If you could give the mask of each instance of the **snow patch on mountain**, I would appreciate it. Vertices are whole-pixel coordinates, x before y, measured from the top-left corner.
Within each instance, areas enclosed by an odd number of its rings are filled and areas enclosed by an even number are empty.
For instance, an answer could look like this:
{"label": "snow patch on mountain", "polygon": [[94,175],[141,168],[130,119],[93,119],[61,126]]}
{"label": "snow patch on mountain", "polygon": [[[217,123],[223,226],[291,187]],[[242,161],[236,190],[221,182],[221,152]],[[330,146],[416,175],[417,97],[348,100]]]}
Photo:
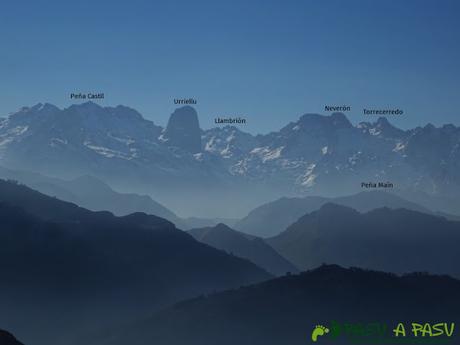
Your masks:
{"label": "snow patch on mountain", "polygon": [[312,187],[315,183],[315,179],[317,178],[317,174],[314,173],[314,172],[316,165],[315,163],[310,163],[312,164],[308,165],[307,169],[303,175],[301,176],[300,177],[300,184],[305,187]]}
{"label": "snow patch on mountain", "polygon": [[281,157],[281,154],[284,148],[284,146],[279,147],[274,149],[270,149],[269,147],[258,147],[253,149],[250,153],[250,154],[255,155],[260,157],[263,163],[267,162],[268,161],[277,159]]}
{"label": "snow patch on mountain", "polygon": [[351,164],[353,166],[357,164],[357,162],[360,158],[360,156],[362,153],[363,152],[359,151],[355,153],[350,157],[348,159],[349,164]]}
{"label": "snow patch on mountain", "polygon": [[[345,178],[349,183],[343,189],[356,187],[360,181],[375,177],[400,179],[399,184],[419,189],[432,184],[431,190],[452,192],[460,190],[451,187],[460,185],[460,129],[452,125],[437,128],[431,125],[406,131],[394,127],[384,118],[372,123],[366,121],[354,127],[342,113],[326,116],[315,114],[307,114],[276,132],[254,136],[233,126],[218,127],[206,130],[200,130],[195,110],[185,107],[175,112],[166,130],[145,119],[133,109],[125,107],[102,107],[96,104],[87,103],[72,106],[62,110],[51,105],[37,105],[30,108],[26,107],[4,119],[0,119],[0,164],[13,161],[26,169],[31,169],[42,164],[44,172],[68,165],[89,174],[96,166],[99,173],[116,175],[119,163],[121,172],[135,179],[139,176],[167,176],[184,182],[192,175],[198,184],[212,177],[228,186],[243,181],[261,181],[264,186],[273,184],[290,192],[304,192],[309,189],[321,192],[323,187],[333,191],[343,187],[332,183]],[[136,164],[122,164],[114,159],[132,161]]]}
{"label": "snow patch on mountain", "polygon": [[57,138],[51,138],[50,142],[50,146],[53,147],[55,147],[63,145],[67,145],[68,143],[69,142],[65,139]]}
{"label": "snow patch on mountain", "polygon": [[116,136],[111,133],[108,133],[108,137],[126,145],[128,145],[127,146],[132,144],[135,143],[135,140],[131,138],[125,138]]}
{"label": "snow patch on mountain", "polygon": [[382,133],[381,132],[379,129],[375,128],[370,128],[369,131],[370,134],[376,136]]}
{"label": "snow patch on mountain", "polygon": [[115,150],[105,147],[92,144],[91,142],[85,141],[84,146],[98,154],[107,158],[118,158],[128,160],[132,160],[130,159],[136,158],[136,151],[132,152],[130,153],[132,154],[127,154],[120,151]]}
{"label": "snow patch on mountain", "polygon": [[[26,133],[29,129],[29,126],[16,126],[7,130],[4,134],[0,134],[0,146],[5,145],[15,140],[19,137]],[[6,129],[7,124],[7,123],[3,125]]]}
{"label": "snow patch on mountain", "polygon": [[397,142],[395,148],[394,146],[393,152],[398,152],[404,150],[405,146],[406,145],[401,142]]}

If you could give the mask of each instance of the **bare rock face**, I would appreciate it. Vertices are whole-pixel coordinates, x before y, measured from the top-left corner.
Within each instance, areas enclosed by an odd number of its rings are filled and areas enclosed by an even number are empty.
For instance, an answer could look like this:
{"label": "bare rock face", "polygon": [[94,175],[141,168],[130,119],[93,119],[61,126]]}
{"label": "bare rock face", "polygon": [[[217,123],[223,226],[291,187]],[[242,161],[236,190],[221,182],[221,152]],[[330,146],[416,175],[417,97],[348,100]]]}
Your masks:
{"label": "bare rock face", "polygon": [[197,153],[201,151],[201,133],[197,113],[193,107],[189,106],[185,106],[175,110],[171,115],[164,133],[163,138],[169,146],[173,146],[192,153]]}

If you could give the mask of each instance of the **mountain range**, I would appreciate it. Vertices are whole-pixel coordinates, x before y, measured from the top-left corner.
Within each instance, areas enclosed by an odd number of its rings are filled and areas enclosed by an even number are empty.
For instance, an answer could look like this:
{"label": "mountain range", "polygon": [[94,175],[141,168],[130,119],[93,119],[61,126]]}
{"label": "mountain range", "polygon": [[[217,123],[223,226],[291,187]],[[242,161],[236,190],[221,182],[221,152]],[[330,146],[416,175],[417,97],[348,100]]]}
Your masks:
{"label": "mountain range", "polygon": [[429,206],[432,210],[460,214],[458,198],[460,190],[460,128],[449,124],[437,128],[430,124],[408,130],[399,130],[382,117],[373,122],[362,122],[354,127],[342,112],[326,116],[308,113],[278,131],[262,135],[253,135],[231,126],[219,127],[206,130],[200,129],[197,111],[189,106],[175,109],[165,129],[156,125],[134,110],[125,106],[105,107],[89,102],[60,109],[50,104],[38,104],[32,107],[25,107],[0,120],[0,165],[8,168],[40,172],[50,176],[73,179],[82,175],[96,176],[120,191],[148,194],[169,208],[189,216],[236,217],[265,202],[283,196],[303,196],[312,194],[334,197],[363,191],[362,183],[390,182],[394,191],[413,195],[427,195],[447,201],[442,204],[450,209],[439,209],[440,202]]}
{"label": "mountain range", "polygon": [[213,227],[199,228],[192,229],[188,231],[194,238],[201,242],[235,255],[247,259],[274,275],[278,276],[290,273],[294,273],[298,271],[295,266],[280,255],[262,239],[254,236],[250,236],[232,229],[226,225],[221,223]]}
{"label": "mountain range", "polygon": [[[374,209],[385,207],[396,209],[401,208],[431,214],[430,210],[413,202],[408,201],[392,193],[376,191],[362,192],[352,195],[333,198],[314,196],[309,196],[301,198],[292,198],[284,197],[262,205],[256,208],[251,211],[234,225],[235,229],[251,235],[263,237],[269,237],[274,236],[285,230],[288,226],[297,221],[300,217],[317,210],[327,203],[332,203],[349,207],[361,212],[367,212]],[[457,217],[444,214],[442,215],[454,220],[458,220]]]}
{"label": "mountain range", "polygon": [[[231,126],[201,130],[197,111],[188,105],[174,110],[165,129],[144,118],[138,111],[125,106],[103,107],[89,101],[62,109],[47,103],[24,108],[0,119],[0,177],[10,181],[0,180],[0,326],[14,333],[27,344],[87,345],[96,336],[98,345],[140,344],[296,344],[307,339],[314,324],[347,317],[353,321],[380,318],[385,321],[452,318],[459,317],[459,282],[452,278],[419,274],[403,276],[328,265],[297,275],[297,270],[310,270],[326,262],[396,273],[423,271],[460,277],[458,247],[460,236],[460,128],[448,124],[439,128],[429,125],[407,130],[397,129],[384,118],[352,125],[344,114],[307,114],[273,133],[254,135]],[[385,193],[372,185],[380,182],[386,184]],[[13,341],[11,336],[0,331],[0,337]]]}
{"label": "mountain range", "polygon": [[458,242],[460,244],[460,222],[450,221],[442,217],[405,209],[379,208],[363,213],[345,206],[327,203],[318,210],[303,216],[278,235],[265,240],[282,255],[302,270],[314,268],[324,263],[337,263],[349,267],[360,267],[398,273],[404,273],[416,271],[423,271],[460,277]]}
{"label": "mountain range", "polygon": [[420,274],[397,275],[353,268],[347,269],[334,265],[327,265],[296,275],[286,276],[251,286],[201,297],[179,303],[125,328],[114,330],[87,345],[142,345],[146,344],[167,345],[189,344],[194,345],[272,345],[287,344],[292,345],[313,344],[312,333],[316,325],[327,327],[330,332],[317,339],[318,343],[331,344],[397,344],[403,340],[394,338],[393,329],[400,323],[405,323],[408,335],[404,343],[419,343],[420,339],[414,339],[410,331],[411,323],[439,322],[454,323],[453,336],[449,339],[444,336],[435,338],[440,342],[457,343],[459,338],[457,324],[460,320],[460,282],[449,277]]}
{"label": "mountain range", "polygon": [[40,193],[20,184],[0,180],[0,274],[2,281],[0,288],[0,325],[18,335],[27,343],[40,345],[67,344],[79,334],[89,332],[120,323],[127,323],[142,315],[180,300],[200,294],[237,287],[269,279],[271,275],[251,262],[200,243],[165,219],[139,212],[118,218],[107,211],[93,212],[73,204]]}
{"label": "mountain range", "polygon": [[[460,238],[460,224],[389,193],[369,192],[341,198],[312,198],[296,199],[283,208],[285,198],[267,206],[275,214],[265,222],[283,218],[281,223],[290,219],[289,206],[302,215],[278,235],[265,239],[237,231],[225,225],[193,229],[186,233],[166,219],[140,212],[118,217],[107,211],[91,211],[75,204],[42,194],[17,182],[0,180],[0,273],[3,283],[0,287],[0,326],[18,335],[26,344],[95,345],[143,344],[148,343],[175,345],[186,341],[193,344],[279,344],[282,339],[291,344],[301,343],[310,336],[311,328],[318,323],[327,324],[334,320],[345,322],[392,322],[444,319],[454,322],[460,309],[459,281],[446,276],[431,276],[425,273],[404,276],[329,265],[297,275],[297,270],[312,269],[326,262],[351,267],[357,266],[397,273],[420,271],[460,277],[458,246]],[[264,220],[264,213],[256,210],[254,220]],[[99,185],[100,180],[84,177],[85,184],[88,180]],[[336,199],[349,206],[330,203]],[[347,343],[344,339],[338,339],[337,344]],[[114,191],[113,197],[122,198]],[[283,276],[274,280],[273,275]]]}
{"label": "mountain range", "polygon": [[225,219],[203,218],[194,217],[182,218],[178,216],[172,211],[154,200],[148,195],[142,195],[134,193],[119,193],[114,190],[104,182],[93,176],[85,175],[69,180],[46,176],[42,174],[33,172],[8,169],[0,166],[0,178],[6,180],[15,181],[28,186],[40,192],[49,196],[55,197],[61,200],[70,202],[93,211],[109,211],[118,216],[123,216],[138,212],[154,215],[164,218],[175,224],[179,228],[183,230],[199,227],[214,226],[221,222],[232,225],[237,221],[233,219]]}

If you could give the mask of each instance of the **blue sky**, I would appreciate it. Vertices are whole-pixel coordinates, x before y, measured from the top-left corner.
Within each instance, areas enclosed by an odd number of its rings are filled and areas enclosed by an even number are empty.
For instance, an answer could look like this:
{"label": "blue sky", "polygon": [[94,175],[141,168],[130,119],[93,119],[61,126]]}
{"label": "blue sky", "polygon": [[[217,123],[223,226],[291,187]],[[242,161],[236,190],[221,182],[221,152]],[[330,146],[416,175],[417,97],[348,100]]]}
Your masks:
{"label": "blue sky", "polygon": [[164,125],[174,108],[173,98],[196,98],[202,128],[212,127],[215,116],[244,115],[248,121],[243,130],[260,133],[276,130],[307,112],[323,112],[324,105],[349,105],[353,108],[349,118],[355,123],[370,119],[362,114],[362,108],[402,108],[406,114],[389,120],[403,128],[427,124],[460,123],[459,81],[460,77],[460,2],[452,0],[325,1],[136,1],[18,1],[2,2],[0,13],[0,114],[4,115],[24,105],[49,102],[62,107],[72,103],[68,96],[72,92],[105,92],[104,105],[124,104],[135,108],[158,124]]}

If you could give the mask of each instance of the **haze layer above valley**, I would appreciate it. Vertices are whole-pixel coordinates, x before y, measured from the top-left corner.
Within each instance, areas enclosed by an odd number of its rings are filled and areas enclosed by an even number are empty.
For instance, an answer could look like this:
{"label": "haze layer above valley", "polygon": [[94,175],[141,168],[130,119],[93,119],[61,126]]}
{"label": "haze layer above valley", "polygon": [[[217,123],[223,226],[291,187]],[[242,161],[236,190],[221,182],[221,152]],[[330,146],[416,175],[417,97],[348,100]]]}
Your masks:
{"label": "haze layer above valley", "polygon": [[252,135],[243,131],[243,127],[225,126],[204,130],[200,129],[197,111],[189,105],[175,109],[165,129],[145,119],[135,110],[125,106],[105,107],[89,102],[60,109],[50,104],[38,104],[32,107],[25,107],[0,120],[0,165],[8,168],[31,171],[62,178],[73,178],[84,175],[94,175],[120,191],[148,194],[183,216],[238,217],[259,204],[283,196],[304,196],[308,195],[339,196],[372,189],[374,183],[391,183],[391,191],[417,201],[428,198],[442,200],[437,204],[450,205],[443,211],[459,214],[454,202],[460,194],[460,128],[450,124],[437,128],[430,124],[409,130],[401,130],[391,125],[387,118],[381,117],[372,122],[362,122],[354,126],[342,112],[326,116],[315,114],[306,114],[277,131],[264,135]]}

